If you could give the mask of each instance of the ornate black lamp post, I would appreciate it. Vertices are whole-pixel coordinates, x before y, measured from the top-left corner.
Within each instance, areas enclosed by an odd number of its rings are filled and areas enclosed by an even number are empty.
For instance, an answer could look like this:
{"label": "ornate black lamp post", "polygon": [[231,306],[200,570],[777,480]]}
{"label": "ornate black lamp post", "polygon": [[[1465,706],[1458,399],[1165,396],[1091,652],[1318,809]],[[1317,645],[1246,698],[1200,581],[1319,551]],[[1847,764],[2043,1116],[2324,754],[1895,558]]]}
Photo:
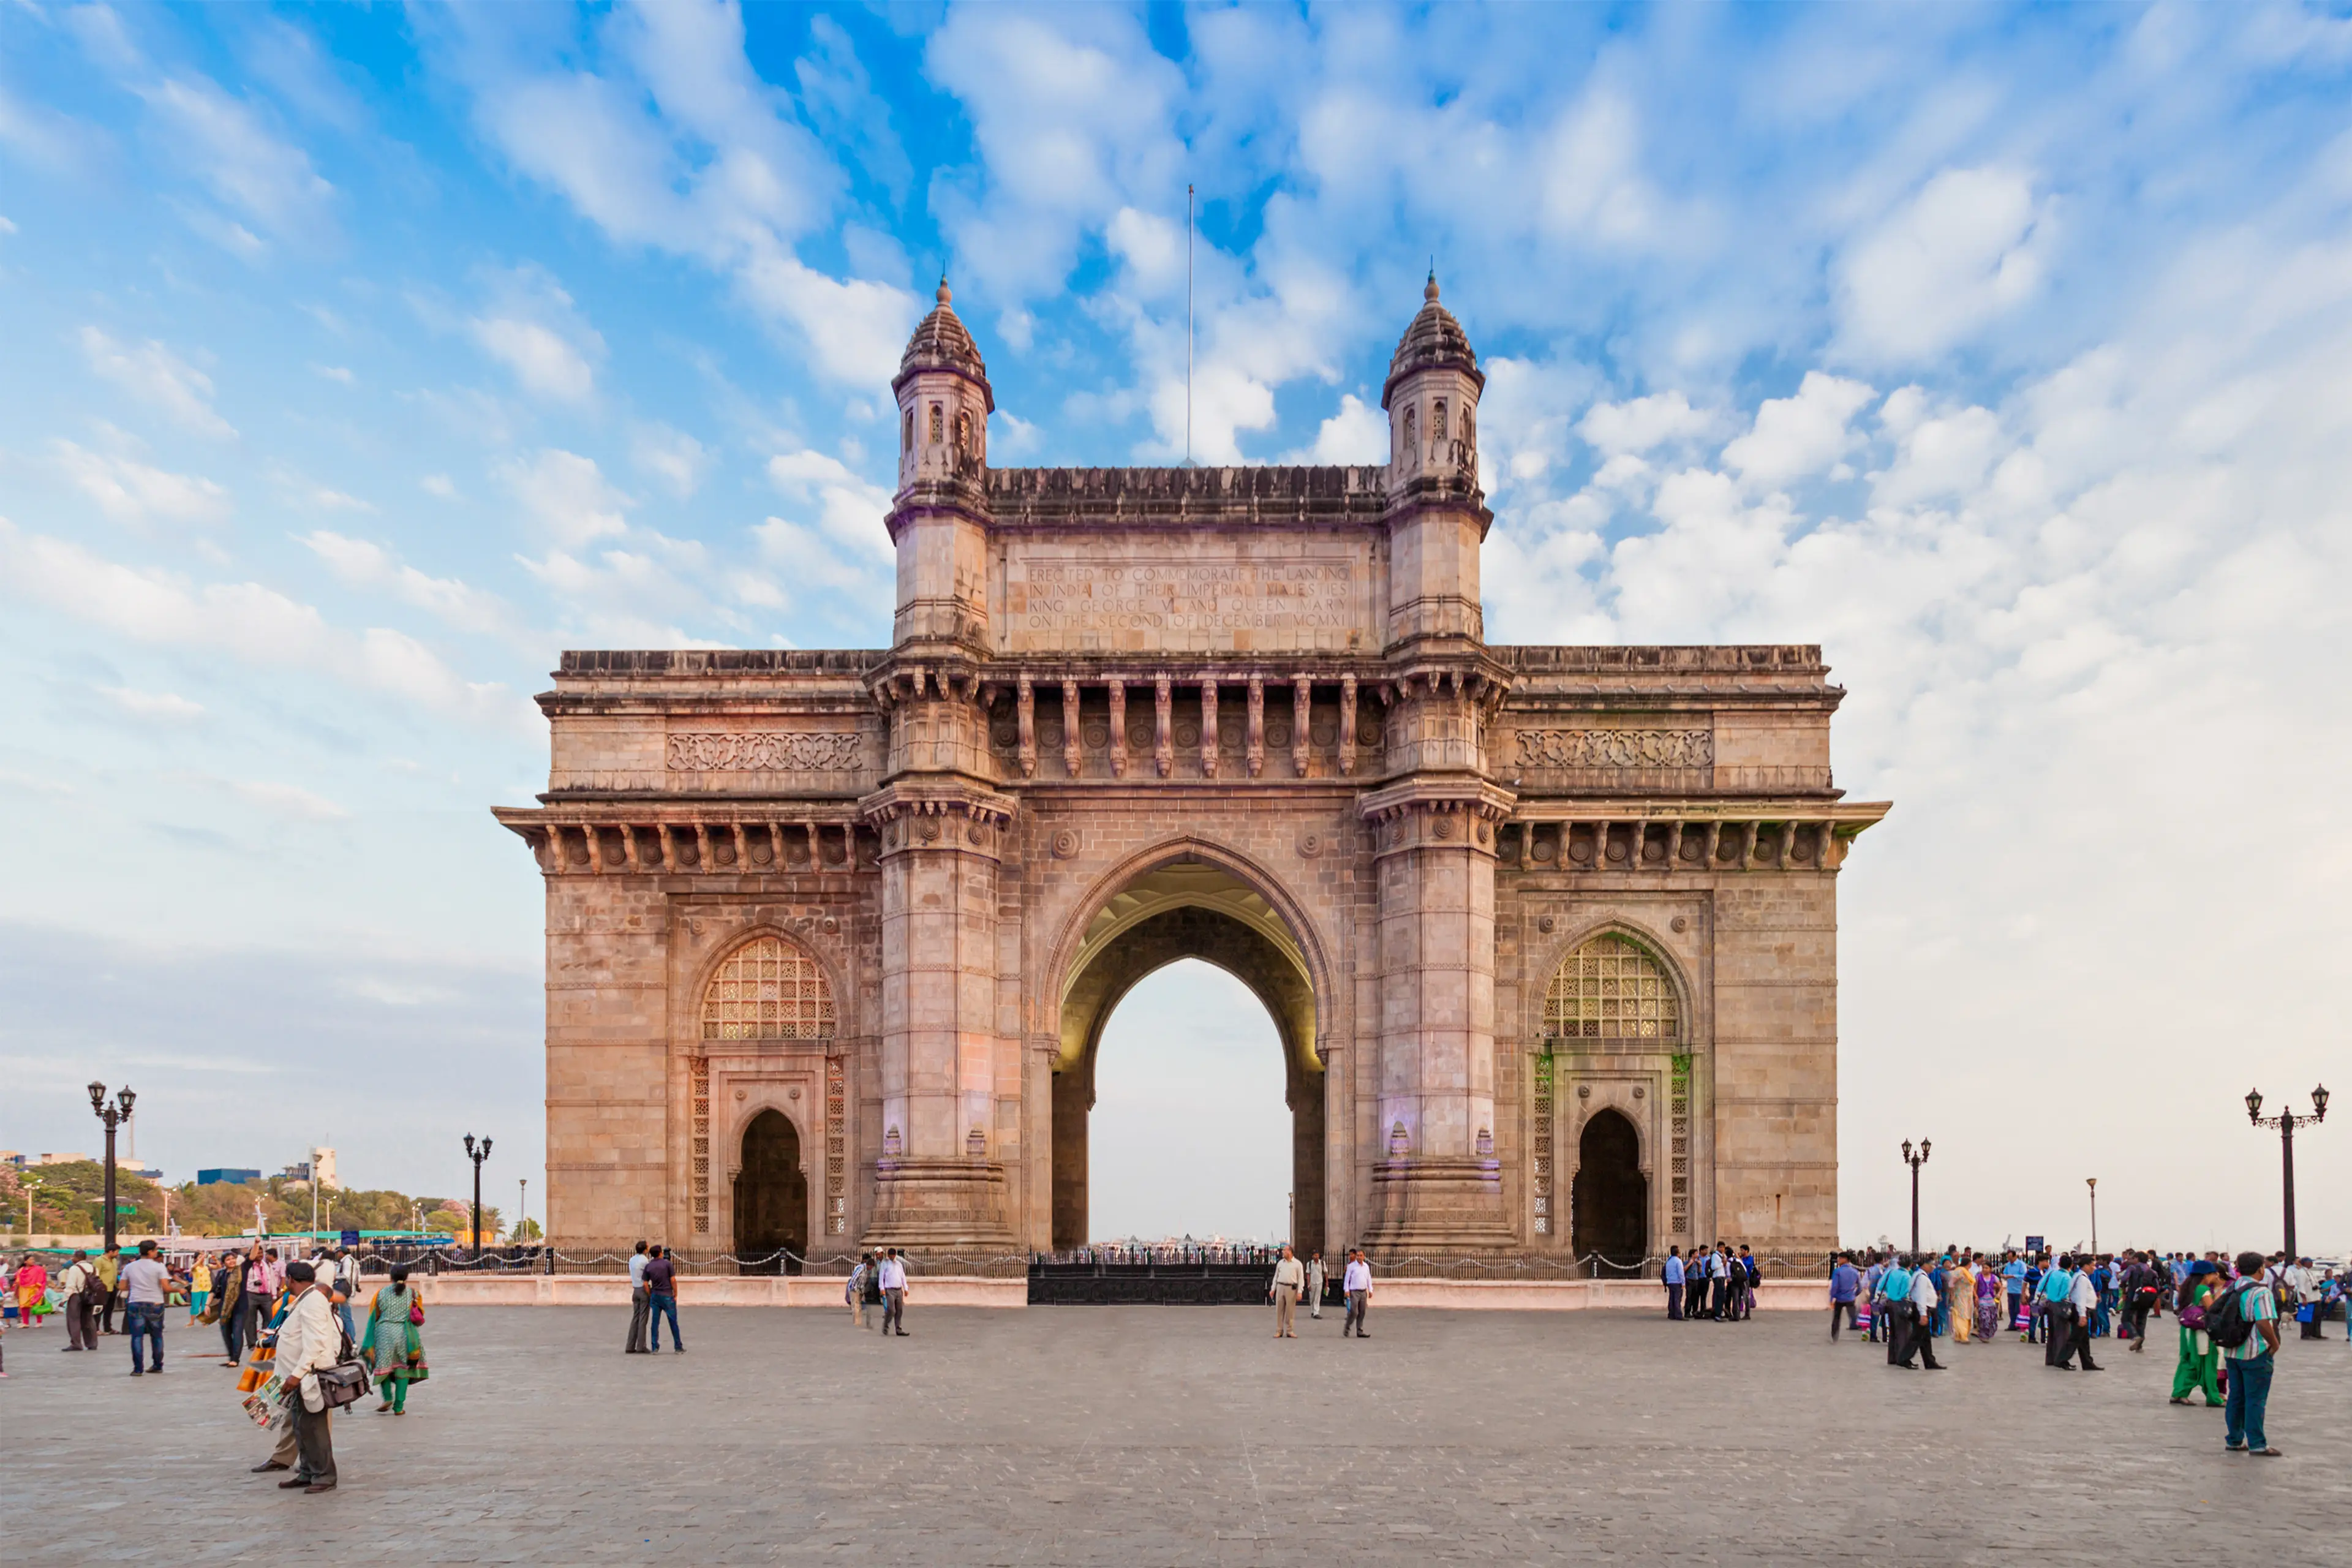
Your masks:
{"label": "ornate black lamp post", "polygon": [[1903,1156],[1911,1170],[1911,1223],[1910,1251],[1916,1258],[1921,1250],[1919,1217],[1919,1169],[1927,1161],[1932,1145],[1930,1141],[1921,1140],[1915,1157],[1913,1144],[1907,1140],[1902,1145]]}
{"label": "ornate black lamp post", "polygon": [[103,1245],[110,1251],[117,1247],[117,1204],[116,1137],[118,1126],[131,1121],[135,1093],[126,1086],[119,1090],[115,1105],[106,1103],[106,1086],[94,1080],[88,1086],[94,1112],[101,1121],[105,1130],[103,1180],[104,1194]]}
{"label": "ornate black lamp post", "polygon": [[489,1156],[491,1150],[491,1139],[486,1136],[479,1141],[478,1149],[474,1135],[468,1133],[464,1136],[465,1148],[474,1165],[474,1191],[472,1213],[473,1253],[478,1261],[481,1249],[481,1165]]}
{"label": "ornate black lamp post", "polygon": [[2096,1214],[2095,1198],[2096,1178],[2086,1178],[2086,1184],[2089,1190],[2090,1216],[2091,1224],[2091,1253],[2095,1258],[2100,1255],[2096,1243]]}
{"label": "ornate black lamp post", "polygon": [[2293,1142],[2297,1125],[2323,1122],[2329,1095],[2323,1084],[2311,1091],[2312,1111],[2307,1117],[2298,1117],[2290,1110],[2268,1118],[2260,1115],[2263,1098],[2258,1090],[2250,1090],[2244,1100],[2252,1125],[2279,1128],[2282,1135],[2284,1251],[2291,1263],[2297,1256]]}

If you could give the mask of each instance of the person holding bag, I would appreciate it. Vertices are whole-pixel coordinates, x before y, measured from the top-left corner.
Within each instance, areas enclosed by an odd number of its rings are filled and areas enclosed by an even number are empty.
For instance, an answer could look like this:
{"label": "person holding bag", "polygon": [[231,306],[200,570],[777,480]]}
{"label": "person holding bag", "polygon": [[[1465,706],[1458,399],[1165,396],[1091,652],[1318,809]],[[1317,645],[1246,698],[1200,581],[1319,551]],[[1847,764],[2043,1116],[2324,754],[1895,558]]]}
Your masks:
{"label": "person holding bag", "polygon": [[290,1478],[278,1483],[282,1489],[299,1489],[311,1495],[333,1489],[338,1483],[331,1436],[329,1406],[317,1375],[337,1366],[343,1337],[327,1294],[317,1287],[311,1265],[299,1260],[287,1266],[286,1278],[290,1290],[288,1311],[278,1331],[274,1368],[286,1390],[285,1399],[294,1425],[299,1461]]}
{"label": "person holding bag", "polygon": [[370,1361],[382,1398],[376,1413],[404,1414],[405,1395],[410,1384],[425,1381],[427,1375],[421,1334],[425,1313],[420,1294],[407,1283],[410,1270],[406,1265],[394,1265],[391,1270],[390,1284],[377,1291],[360,1341],[360,1352]]}

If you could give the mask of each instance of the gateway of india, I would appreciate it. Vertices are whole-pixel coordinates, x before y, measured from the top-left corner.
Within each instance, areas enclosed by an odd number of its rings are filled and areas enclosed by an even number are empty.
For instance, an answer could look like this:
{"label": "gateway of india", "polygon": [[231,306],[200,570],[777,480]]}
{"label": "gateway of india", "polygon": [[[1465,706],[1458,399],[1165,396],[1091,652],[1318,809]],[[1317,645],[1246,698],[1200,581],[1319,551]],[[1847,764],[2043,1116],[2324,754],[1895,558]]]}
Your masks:
{"label": "gateway of india", "polygon": [[941,287],[898,371],[897,605],[888,649],[567,652],[541,706],[551,724],[551,776],[539,806],[495,813],[530,847],[546,883],[548,1230],[566,1250],[663,1238],[692,1254],[837,1256],[876,1243],[977,1261],[1087,1244],[1089,1117],[1105,1022],[1143,976],[1184,957],[1221,966],[1255,993],[1277,1026],[1292,1121],[1294,1241],[1327,1252],[1361,1243],[1380,1260],[1634,1261],[1723,1237],[1779,1255],[1826,1252],[1836,1238],[1836,877],[1854,838],[1889,806],[1844,801],[1831,777],[1830,723],[1842,697],[1815,647],[1491,646],[1484,637],[1479,552],[1492,521],[1477,479],[1478,360],[1432,279],[1385,380],[1389,460],[1369,467],[1004,468],[988,463],[992,394],[981,353]]}

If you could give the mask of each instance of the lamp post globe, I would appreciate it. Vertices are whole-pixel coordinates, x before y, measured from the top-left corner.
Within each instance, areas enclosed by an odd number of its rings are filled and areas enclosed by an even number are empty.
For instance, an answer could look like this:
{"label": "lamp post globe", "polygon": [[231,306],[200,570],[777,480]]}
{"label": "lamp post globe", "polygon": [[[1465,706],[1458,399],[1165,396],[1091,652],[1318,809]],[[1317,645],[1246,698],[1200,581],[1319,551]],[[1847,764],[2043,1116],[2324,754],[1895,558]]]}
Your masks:
{"label": "lamp post globe", "polygon": [[104,1248],[111,1252],[118,1245],[116,1136],[118,1128],[131,1119],[135,1095],[127,1086],[121,1089],[113,1105],[106,1102],[106,1085],[94,1079],[89,1086],[93,1112],[104,1127],[102,1233]]}
{"label": "lamp post globe", "polygon": [[1916,1258],[1920,1250],[1919,1196],[1919,1169],[1928,1160],[1932,1146],[1931,1141],[1921,1140],[1915,1155],[1911,1141],[1905,1141],[1902,1146],[1903,1156],[1911,1172],[1911,1253]]}
{"label": "lamp post globe", "polygon": [[2275,1116],[2264,1117],[2260,1114],[2263,1098],[2258,1090],[2250,1090],[2245,1099],[2252,1124],[2260,1127],[2275,1127],[2281,1133],[2284,1250],[2290,1261],[2299,1256],[2297,1244],[2294,1160],[2294,1137],[2297,1126],[2323,1122],[2329,1096],[2323,1083],[2314,1087],[2311,1113],[2298,1118],[2290,1106]]}
{"label": "lamp post globe", "polygon": [[474,1169],[474,1185],[472,1213],[472,1249],[475,1262],[478,1262],[481,1247],[482,1224],[481,1184],[481,1167],[491,1152],[492,1140],[487,1136],[480,1139],[478,1147],[476,1138],[470,1132],[464,1135],[464,1145]]}

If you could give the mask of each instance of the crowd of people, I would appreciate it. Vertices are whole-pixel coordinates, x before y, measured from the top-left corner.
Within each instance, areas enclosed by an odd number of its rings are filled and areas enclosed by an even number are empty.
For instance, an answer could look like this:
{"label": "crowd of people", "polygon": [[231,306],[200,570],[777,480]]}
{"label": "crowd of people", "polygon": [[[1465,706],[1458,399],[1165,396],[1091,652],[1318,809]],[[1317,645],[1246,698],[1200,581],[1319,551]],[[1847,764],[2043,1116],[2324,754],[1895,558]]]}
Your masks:
{"label": "crowd of people", "polygon": [[[218,1365],[236,1370],[243,1410],[257,1425],[278,1434],[276,1448],[253,1472],[292,1471],[279,1486],[318,1494],[338,1485],[330,1426],[331,1414],[371,1388],[379,1394],[378,1414],[404,1415],[409,1389],[429,1376],[423,1339],[425,1304],[404,1264],[391,1267],[388,1282],[369,1296],[365,1326],[356,1323],[352,1303],[363,1297],[361,1259],[346,1247],[320,1248],[309,1258],[257,1241],[241,1252],[197,1253],[184,1268],[168,1261],[154,1240],[143,1240],[126,1259],[118,1247],[75,1250],[53,1276],[39,1253],[0,1260],[0,1295],[21,1331],[64,1320],[67,1354],[97,1350],[101,1337],[128,1337],[133,1377],[163,1373],[165,1315],[175,1306],[186,1309],[188,1325],[218,1326],[224,1353]],[[113,1327],[118,1308],[124,1326]]]}
{"label": "crowd of people", "polygon": [[2352,1294],[2352,1268],[2325,1270],[2307,1257],[2170,1253],[2128,1250],[2121,1254],[1981,1253],[1956,1247],[1933,1255],[1877,1251],[1839,1254],[1830,1280],[1830,1340],[1853,1326],[1871,1342],[1885,1342],[1888,1365],[1913,1370],[1942,1370],[1936,1343],[1990,1345],[2005,1332],[2043,1348],[2044,1365],[2053,1370],[2099,1372],[2093,1342],[2107,1339],[2144,1354],[2154,1321],[2169,1310],[2176,1319],[2177,1360],[2169,1403],[2186,1405],[2193,1394],[2225,1412],[2225,1447],[2231,1452],[2281,1458],[2268,1438],[2264,1420],[2283,1322],[2296,1321],[2303,1340],[2325,1340],[2325,1326]]}
{"label": "crowd of people", "polygon": [[1735,1254],[1728,1243],[1718,1243],[1714,1248],[1695,1248],[1689,1258],[1683,1258],[1679,1246],[1672,1247],[1661,1271],[1666,1290],[1668,1317],[1675,1321],[1734,1321],[1750,1318],[1756,1307],[1757,1288],[1763,1280],[1762,1265],[1746,1244]]}

